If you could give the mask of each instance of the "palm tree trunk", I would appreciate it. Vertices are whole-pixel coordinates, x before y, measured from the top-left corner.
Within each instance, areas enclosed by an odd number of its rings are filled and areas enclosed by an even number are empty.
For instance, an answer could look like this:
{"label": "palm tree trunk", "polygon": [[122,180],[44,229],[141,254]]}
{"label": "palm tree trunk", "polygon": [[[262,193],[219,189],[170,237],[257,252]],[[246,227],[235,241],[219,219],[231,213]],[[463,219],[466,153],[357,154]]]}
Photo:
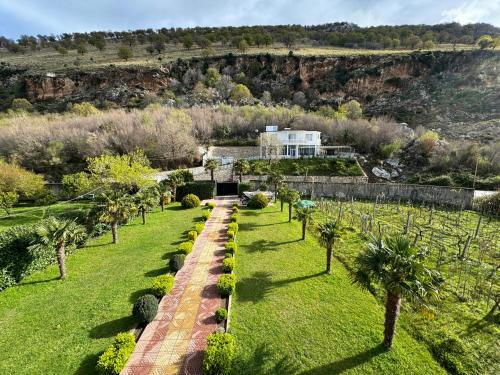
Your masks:
{"label": "palm tree trunk", "polygon": [[242,180],[242,173],[240,170],[239,175],[239,181],[241,184]]}
{"label": "palm tree trunk", "polygon": [[160,197],[160,204],[161,210],[163,213],[164,209],[164,204],[165,196],[162,194]]}
{"label": "palm tree trunk", "polygon": [[289,216],[288,222],[291,222],[292,218],[292,204],[290,201],[288,204],[289,213],[288,217]]}
{"label": "palm tree trunk", "polygon": [[281,210],[281,212],[283,212],[284,206],[284,202],[281,198],[280,200]]}
{"label": "palm tree trunk", "polygon": [[211,181],[214,181],[214,170],[209,171],[211,172]]}
{"label": "palm tree trunk", "polygon": [[305,220],[303,221],[302,222],[302,240],[305,240],[306,236],[306,229],[307,221]]}
{"label": "palm tree trunk", "polygon": [[173,189],[173,198],[175,203],[177,200],[177,196],[176,194],[177,190],[177,186],[174,186]]}
{"label": "palm tree trunk", "polygon": [[385,314],[384,339],[383,343],[387,348],[391,348],[393,340],[395,333],[396,325],[400,310],[401,300],[401,296],[398,294],[392,293],[388,291],[387,296]]}
{"label": "palm tree trunk", "polygon": [[61,280],[65,280],[66,276],[65,255],[65,246],[64,242],[60,242],[57,246],[56,248],[57,258],[60,274],[60,278]]}
{"label": "palm tree trunk", "polygon": [[141,211],[142,220],[142,224],[145,225],[146,223],[146,213],[145,208],[142,208]]}
{"label": "palm tree trunk", "polygon": [[327,274],[331,274],[331,265],[333,252],[333,248],[334,247],[330,246],[328,248],[327,246],[326,256],[327,260],[326,271]]}
{"label": "palm tree trunk", "polygon": [[111,225],[112,237],[112,242],[113,244],[117,244],[118,242],[118,237],[117,232],[118,222],[114,221]]}

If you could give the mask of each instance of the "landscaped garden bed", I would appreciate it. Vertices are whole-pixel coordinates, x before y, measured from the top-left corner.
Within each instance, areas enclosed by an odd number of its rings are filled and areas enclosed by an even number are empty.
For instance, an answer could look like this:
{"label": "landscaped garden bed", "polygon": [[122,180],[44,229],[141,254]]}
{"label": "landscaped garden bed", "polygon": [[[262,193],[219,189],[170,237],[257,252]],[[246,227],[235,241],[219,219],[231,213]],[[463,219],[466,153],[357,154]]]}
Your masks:
{"label": "landscaped garden bed", "polygon": [[258,175],[267,173],[270,169],[275,170],[279,169],[284,175],[294,175],[331,176],[363,176],[364,174],[356,159],[338,158],[300,158],[298,159],[259,160],[250,161],[250,167],[249,174]]}

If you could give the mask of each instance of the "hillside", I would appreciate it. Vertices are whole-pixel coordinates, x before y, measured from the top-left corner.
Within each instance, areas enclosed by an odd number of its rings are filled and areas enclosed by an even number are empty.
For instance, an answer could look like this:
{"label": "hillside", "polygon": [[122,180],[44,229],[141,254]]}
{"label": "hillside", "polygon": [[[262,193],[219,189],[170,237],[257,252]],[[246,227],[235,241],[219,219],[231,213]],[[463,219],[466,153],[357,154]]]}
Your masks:
{"label": "hillside", "polygon": [[[298,91],[305,94],[304,107],[314,109],[324,105],[336,106],[346,100],[357,99],[362,105],[367,116],[388,115],[413,127],[420,125],[434,129],[451,139],[463,138],[490,141],[498,139],[500,126],[500,76],[497,70],[500,63],[500,52],[474,50],[457,52],[436,51],[390,54],[367,54],[339,56],[275,55],[268,54],[215,56],[202,58],[180,59],[155,66],[145,65],[112,65],[96,67],[68,67],[58,72],[35,72],[26,66],[5,64],[0,66],[0,87],[3,91],[0,104],[4,110],[14,97],[25,97],[40,111],[63,111],[69,103],[90,101],[101,107],[116,105],[127,107],[140,106],[143,99],[149,95],[160,95],[167,89],[184,98],[184,104],[194,104],[190,98],[194,85],[187,76],[202,77],[208,67],[216,67],[220,72],[234,78],[244,72],[244,80],[255,98],[261,98],[264,91],[270,92],[275,103],[290,101]],[[217,104],[222,98],[207,99],[208,104]]]}

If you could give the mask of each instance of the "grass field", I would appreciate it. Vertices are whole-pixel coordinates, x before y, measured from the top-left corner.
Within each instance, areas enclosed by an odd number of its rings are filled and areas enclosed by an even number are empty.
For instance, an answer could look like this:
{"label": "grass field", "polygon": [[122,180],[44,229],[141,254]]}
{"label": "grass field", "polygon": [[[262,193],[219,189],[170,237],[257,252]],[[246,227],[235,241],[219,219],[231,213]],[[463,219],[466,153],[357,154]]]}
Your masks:
{"label": "grass field", "polygon": [[0,292],[0,374],[65,374],[93,374],[97,357],[112,341],[112,337],[118,333],[132,328],[131,307],[136,298],[146,292],[154,277],[167,272],[166,261],[168,255],[174,252],[184,233],[201,214],[201,209],[181,210],[179,204],[172,204],[164,212],[156,211],[148,215],[148,224],[143,226],[138,218],[119,230],[119,245],[110,245],[111,237],[109,233],[92,242],[67,258],[68,279],[62,283],[58,278],[57,264],[28,277],[19,285]]}
{"label": "grass field", "polygon": [[10,217],[3,210],[0,214],[0,231],[1,231],[16,225],[28,224],[32,224],[50,216],[56,216],[75,217],[83,215],[90,206],[91,208],[91,203],[83,203],[80,202],[76,203],[61,203],[50,206],[39,206],[21,205],[12,209]]}
{"label": "grass field", "polygon": [[[270,207],[262,211],[243,210],[240,216],[239,249],[236,268],[237,286],[233,304],[231,330],[237,341],[237,360],[235,374],[305,374],[309,375],[356,374],[445,374],[422,342],[416,340],[407,332],[399,326],[393,350],[387,352],[380,346],[383,336],[384,309],[371,294],[352,285],[346,270],[338,261],[334,261],[332,277],[325,274],[325,252],[310,235],[305,241],[300,241],[300,224],[296,222],[287,223],[287,212],[279,213],[279,207]],[[404,312],[401,318],[403,322],[413,318]]]}
{"label": "grass field", "polygon": [[[88,52],[80,56],[75,50],[71,51],[66,55],[62,55],[51,48],[15,54],[9,53],[4,49],[0,49],[0,60],[16,66],[28,68],[32,72],[59,72],[77,67],[81,69],[91,69],[113,64],[121,66],[134,65],[159,66],[164,63],[182,58],[203,57],[203,50],[199,48],[186,49],[179,45],[169,44],[163,53],[150,55],[146,50],[149,44],[132,46],[134,57],[126,61],[119,59],[117,53],[121,44],[115,43],[108,43],[102,52],[91,46],[88,46]],[[304,44],[297,44],[293,51],[295,55],[308,56],[337,56],[377,54],[406,54],[414,51],[406,49],[389,49],[377,50],[359,49],[325,46],[316,46]],[[287,55],[290,51],[281,44],[276,43],[267,47],[251,47],[244,54],[261,54],[268,53],[276,55]],[[215,45],[213,49],[214,55],[224,55],[230,53],[237,55],[242,54],[234,48],[226,46]],[[437,45],[434,50],[450,51],[454,49],[450,44]],[[477,47],[470,45],[457,45],[456,50],[469,50]]]}

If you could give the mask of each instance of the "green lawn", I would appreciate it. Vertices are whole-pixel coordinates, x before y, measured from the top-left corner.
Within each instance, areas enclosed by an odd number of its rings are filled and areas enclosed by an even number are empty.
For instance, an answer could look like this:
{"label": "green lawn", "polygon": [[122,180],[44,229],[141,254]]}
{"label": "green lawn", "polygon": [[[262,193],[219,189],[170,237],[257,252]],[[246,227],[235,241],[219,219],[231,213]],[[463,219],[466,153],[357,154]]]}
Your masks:
{"label": "green lawn", "polygon": [[21,205],[12,209],[10,217],[4,211],[0,212],[0,231],[16,225],[31,224],[50,216],[59,216],[63,215],[69,217],[75,217],[83,215],[87,209],[91,206],[91,203],[83,202],[85,203],[79,202],[75,203],[61,203],[54,205],[45,207],[43,206],[39,206]]}
{"label": "green lawn", "polygon": [[148,223],[144,227],[138,219],[119,229],[119,245],[110,245],[111,235],[107,234],[74,253],[67,258],[68,278],[65,282],[57,281],[58,271],[56,265],[28,277],[19,285],[7,289],[0,294],[0,374],[93,374],[97,357],[112,341],[113,336],[132,327],[133,322],[130,316],[132,304],[150,285],[154,277],[167,272],[166,261],[169,254],[174,252],[177,244],[182,240],[183,234],[201,215],[201,209],[181,210],[178,204],[168,206],[165,212],[156,211],[148,215]]}
{"label": "green lawn", "polygon": [[[237,360],[235,374],[322,374],[327,375],[344,373],[359,374],[445,374],[424,345],[411,337],[409,333],[399,327],[393,348],[389,353],[380,346],[383,336],[384,309],[371,294],[352,285],[345,268],[334,259],[332,276],[323,273],[325,266],[325,252],[310,235],[306,241],[300,241],[300,226],[298,222],[287,223],[287,212],[281,213],[278,207],[270,207],[262,211],[243,210],[240,216],[239,249],[236,268],[237,286],[233,304],[231,330],[237,341]],[[403,313],[401,320],[412,319]]]}

